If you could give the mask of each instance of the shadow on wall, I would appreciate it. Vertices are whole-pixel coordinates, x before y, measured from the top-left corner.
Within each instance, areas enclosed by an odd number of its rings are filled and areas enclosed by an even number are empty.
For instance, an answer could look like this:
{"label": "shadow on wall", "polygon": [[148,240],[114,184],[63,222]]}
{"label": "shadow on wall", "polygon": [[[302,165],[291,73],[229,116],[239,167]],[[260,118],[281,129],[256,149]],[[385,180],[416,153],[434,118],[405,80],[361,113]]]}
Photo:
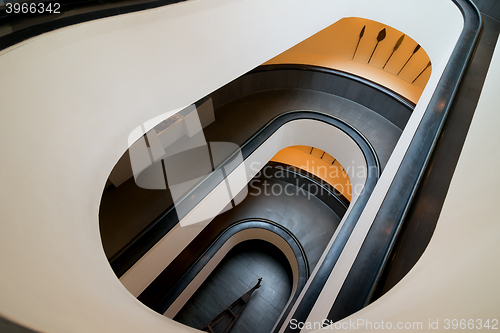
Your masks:
{"label": "shadow on wall", "polygon": [[429,57],[423,48],[409,36],[393,28],[378,22],[361,18],[344,18],[270,60],[265,64],[304,64],[320,66],[344,71],[364,77],[393,90],[404,96],[416,104],[431,74],[432,66]]}

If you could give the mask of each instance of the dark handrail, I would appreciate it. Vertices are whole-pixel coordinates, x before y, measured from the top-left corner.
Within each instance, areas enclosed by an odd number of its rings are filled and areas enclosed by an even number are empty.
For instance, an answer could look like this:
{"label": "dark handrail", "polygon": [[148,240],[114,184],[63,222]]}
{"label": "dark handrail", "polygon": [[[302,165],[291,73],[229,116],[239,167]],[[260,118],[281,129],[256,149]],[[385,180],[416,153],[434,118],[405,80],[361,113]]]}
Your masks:
{"label": "dark handrail", "polygon": [[355,102],[371,110],[383,117],[401,130],[403,130],[414,109],[415,104],[393,91],[379,84],[355,75],[337,70],[312,65],[296,64],[276,64],[272,65],[263,65],[256,68],[239,77],[215,91],[211,95],[214,106],[216,110],[225,104],[253,93],[278,89],[304,89],[322,92]]}
{"label": "dark handrail", "polygon": [[393,98],[411,110],[415,108],[416,104],[404,96],[387,87],[381,85],[381,84],[360,76],[347,72],[341,70],[314,65],[307,64],[272,64],[268,65],[262,65],[250,71],[245,75],[262,72],[281,70],[299,70],[320,72],[346,78],[358,82],[375,89]]}
{"label": "dark handrail", "polygon": [[[241,146],[241,153],[244,160],[261,145],[276,131],[285,124],[291,121],[301,119],[311,119],[321,121],[339,128],[352,138],[362,150],[367,160],[368,170],[368,179],[373,179],[375,183],[380,173],[380,165],[374,149],[362,134],[348,124],[341,120],[326,114],[310,111],[295,111],[282,114],[276,117],[265,125]],[[122,275],[179,222],[174,206],[172,207],[155,221],[123,249],[110,259],[111,266],[118,277]],[[184,196],[183,203],[188,207],[194,208],[207,194],[219,184],[221,180],[214,174],[209,176]],[[232,159],[232,155],[223,163],[218,168],[222,168]],[[362,209],[361,204],[356,203],[356,210],[360,213]]]}
{"label": "dark handrail", "polygon": [[236,222],[222,231],[203,253],[186,271],[173,287],[166,290],[163,281],[163,275],[170,273],[167,268],[154,280],[138,298],[139,300],[152,309],[160,313],[164,313],[182,293],[185,289],[201,271],[212,258],[229,239],[236,234],[244,230],[253,229],[261,229],[271,231],[286,241],[293,251],[299,267],[298,284],[297,290],[293,298],[297,298],[305,284],[310,274],[308,261],[304,250],[298,239],[286,228],[279,224],[269,220],[260,218],[252,218]]}
{"label": "dark handrail", "polygon": [[[469,0],[453,0],[463,14],[465,23],[462,32],[435,91],[391,185],[366,238],[327,318],[334,321],[340,320],[364,307],[374,300],[374,293],[380,281],[382,274],[415,194],[418,190],[424,173],[453,103],[459,86],[477,45],[482,31],[482,18],[475,5]],[[360,279],[367,282],[361,284]]]}
{"label": "dark handrail", "polygon": [[[341,217],[338,212],[339,208],[345,213],[350,203],[348,199],[334,187],[315,175],[297,167],[274,161],[270,161],[265,168],[269,166],[270,167],[278,171],[278,168],[292,175],[295,175],[303,179],[309,183],[319,187],[323,191],[329,196],[334,199],[337,204],[335,206],[331,204],[320,197],[321,200],[328,206],[337,214]],[[280,180],[289,181],[289,179],[276,178]]]}

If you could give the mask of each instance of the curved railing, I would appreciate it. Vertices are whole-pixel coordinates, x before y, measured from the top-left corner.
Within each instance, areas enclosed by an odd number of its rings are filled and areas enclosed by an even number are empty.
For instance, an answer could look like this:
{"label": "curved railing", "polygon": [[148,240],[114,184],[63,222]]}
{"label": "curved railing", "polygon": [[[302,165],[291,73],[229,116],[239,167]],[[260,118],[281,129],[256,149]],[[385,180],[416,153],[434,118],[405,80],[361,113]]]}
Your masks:
{"label": "curved railing", "polygon": [[[323,73],[349,79],[350,81],[357,82],[381,92],[397,101],[405,106],[409,109],[414,109],[416,104],[404,96],[396,92],[391,89],[381,85],[378,83],[351,73],[332,68],[329,68],[316,65],[304,64],[272,64],[270,65],[262,65],[246,74],[249,74],[279,70],[297,70],[314,72]],[[370,108],[372,105],[365,105]]]}
{"label": "curved railing", "polygon": [[[251,138],[247,142],[241,146],[241,153],[244,160],[250,155],[283,125],[294,120],[303,119],[310,119],[320,121],[331,125],[341,130],[351,137],[361,149],[366,158],[368,172],[367,179],[368,189],[363,191],[361,197],[368,197],[376,182],[380,173],[380,165],[374,149],[370,144],[358,131],[348,124],[338,119],[324,114],[311,111],[296,111],[283,114],[277,117],[268,123],[262,128]],[[111,266],[118,277],[122,275],[130,268],[148,251],[179,222],[175,208],[171,208],[138,236],[122,250],[115,255],[110,261]],[[220,183],[220,179],[214,175],[208,177],[184,197],[182,201],[182,205],[193,208]],[[359,197],[352,210],[360,214],[363,208],[358,202],[367,203]],[[231,156],[226,162],[221,164],[219,169],[229,165],[231,161]]]}
{"label": "curved railing", "polygon": [[[87,0],[65,0],[61,1],[49,1],[23,2],[26,6],[21,3],[17,2],[20,6],[20,12],[16,13],[13,7],[5,5],[0,6],[0,31],[10,31],[4,35],[0,35],[0,50],[16,44],[33,37],[68,26],[98,19],[155,8],[185,1],[187,0],[155,0],[149,1],[133,0],[111,1]],[[36,3],[36,8],[32,6]],[[48,4],[52,4],[49,9]],[[33,13],[34,9],[38,12]],[[58,6],[54,6],[57,2]]]}
{"label": "curved railing", "polygon": [[[381,281],[382,274],[387,264],[404,221],[415,195],[421,185],[422,176],[427,168],[431,155],[434,150],[456,96],[459,86],[477,45],[482,29],[482,19],[480,13],[472,2],[467,0],[454,0],[464,16],[464,28],[416,132],[409,146],[368,234],[344,283],[330,311],[327,319],[334,321],[340,320],[364,307],[374,300],[374,293]],[[291,329],[285,332],[292,332]]]}
{"label": "curved railing", "polygon": [[357,103],[377,113],[398,127],[403,130],[416,105],[403,96],[377,83],[355,75],[334,69],[312,65],[296,64],[275,64],[260,66],[222,87],[211,94],[215,108],[231,101],[250,94],[271,89],[306,89],[326,93],[347,99]]}
{"label": "curved railing", "polygon": [[[169,308],[220,249],[230,238],[242,231],[250,229],[258,229],[270,231],[285,240],[292,250],[298,263],[297,283],[297,287],[291,296],[287,306],[283,311],[280,318],[285,318],[292,308],[300,293],[305,285],[310,273],[307,258],[304,249],[293,233],[281,225],[270,220],[253,218],[236,222],[222,231],[203,254],[196,260],[177,282],[173,287],[165,284],[165,277],[171,273],[171,270],[165,269],[146,289],[138,298],[143,303],[152,309],[162,314]],[[276,332],[282,325],[277,325]]]}
{"label": "curved railing", "polygon": [[[262,178],[274,178],[295,185],[300,188],[314,189],[315,196],[317,197],[341,218],[343,217],[347,210],[350,202],[347,198],[334,187],[315,175],[297,167],[274,161],[270,161],[264,168],[271,168],[270,174],[268,171]],[[279,177],[274,175],[278,173]]]}

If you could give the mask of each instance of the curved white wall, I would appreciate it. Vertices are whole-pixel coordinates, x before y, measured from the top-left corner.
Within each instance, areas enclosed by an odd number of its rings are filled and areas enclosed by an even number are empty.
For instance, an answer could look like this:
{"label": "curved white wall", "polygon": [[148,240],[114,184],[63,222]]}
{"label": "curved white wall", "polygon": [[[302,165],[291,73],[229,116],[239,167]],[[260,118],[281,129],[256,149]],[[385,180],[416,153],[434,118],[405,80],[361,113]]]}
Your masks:
{"label": "curved white wall", "polygon": [[[340,19],[349,16],[364,17],[385,23],[410,35],[426,49],[434,65],[432,76],[380,182],[378,194],[382,196],[401,159],[450,54],[461,29],[462,21],[459,11],[450,0],[381,1],[365,0],[349,1],[319,0],[312,2],[293,0],[202,0],[187,2],[143,12],[124,15],[76,25],[39,36],[0,52],[0,113],[1,192],[0,263],[2,274],[0,281],[0,315],[42,332],[166,332],[191,330],[150,310],[137,301],[114,276],[102,249],[98,227],[99,202],[105,182],[112,169],[127,147],[127,136],[136,126],[158,115],[187,105]],[[369,212],[376,212],[376,201]]]}

